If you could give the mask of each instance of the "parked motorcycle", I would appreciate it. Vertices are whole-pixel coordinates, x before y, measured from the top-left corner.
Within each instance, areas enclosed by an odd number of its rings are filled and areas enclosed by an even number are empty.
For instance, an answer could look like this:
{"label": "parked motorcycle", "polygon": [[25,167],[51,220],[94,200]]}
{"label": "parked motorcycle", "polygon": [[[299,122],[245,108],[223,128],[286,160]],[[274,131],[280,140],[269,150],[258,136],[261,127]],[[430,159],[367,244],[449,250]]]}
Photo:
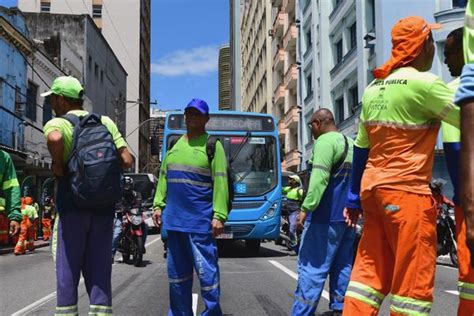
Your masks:
{"label": "parked motorcycle", "polygon": [[454,210],[451,208],[444,207],[440,209],[437,220],[437,256],[445,255],[449,254],[451,261],[453,265],[458,266],[457,246],[456,239],[456,232],[454,216]]}
{"label": "parked motorcycle", "polygon": [[143,255],[145,252],[145,232],[146,228],[145,219],[143,213],[143,206],[138,207],[124,207],[122,226],[122,233],[118,249],[122,254],[123,262],[130,264],[134,264],[136,267],[141,266],[143,259]]}

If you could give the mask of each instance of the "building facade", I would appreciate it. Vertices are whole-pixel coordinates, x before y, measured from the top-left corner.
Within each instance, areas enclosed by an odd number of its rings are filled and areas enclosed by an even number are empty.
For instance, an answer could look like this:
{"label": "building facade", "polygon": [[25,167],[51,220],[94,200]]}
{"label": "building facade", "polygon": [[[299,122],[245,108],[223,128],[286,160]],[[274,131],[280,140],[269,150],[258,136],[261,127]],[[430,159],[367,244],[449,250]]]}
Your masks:
{"label": "building facade", "polygon": [[14,162],[18,169],[25,164],[27,155],[25,151],[24,133],[25,129],[24,117],[26,112],[27,78],[27,61],[32,52],[32,45],[28,38],[28,33],[25,21],[23,16],[19,10],[14,8],[10,9],[0,6],[0,54],[3,59],[0,65],[0,149],[7,151],[11,155]]}
{"label": "building facade", "polygon": [[445,26],[442,31],[435,31],[433,35],[437,45],[437,50],[431,71],[439,75],[446,81],[451,80],[444,64],[443,47],[446,35],[463,23],[463,8],[457,8],[465,6],[465,1],[449,0],[401,1],[364,0],[298,0],[297,5],[297,18],[300,22],[298,46],[298,59],[301,64],[299,75],[298,98],[303,110],[303,121],[300,125],[299,144],[303,154],[301,168],[305,169],[311,154],[313,140],[307,125],[313,112],[318,108],[325,107],[333,111],[339,130],[354,138],[357,132],[361,98],[365,88],[373,79],[372,70],[387,61],[391,53],[391,29],[398,19],[412,15],[422,16],[429,22],[444,22]]}
{"label": "building facade", "polygon": [[159,169],[161,165],[162,156],[161,155],[161,147],[163,143],[164,127],[165,123],[165,119],[166,113],[160,110],[151,108],[150,111],[150,116],[152,120],[150,123],[150,130],[149,130],[151,137],[151,158],[145,171],[149,173],[153,173],[159,179]]}
{"label": "building facade", "polygon": [[150,42],[151,30],[150,21],[151,11],[151,0],[90,0],[74,1],[52,0],[18,0],[18,6],[24,12],[35,12],[67,14],[87,14],[91,16],[98,28],[102,33],[128,74],[126,87],[126,92],[112,106],[116,107],[118,113],[122,112],[126,105],[126,115],[120,119],[125,128],[128,143],[137,163],[135,167],[141,170],[149,157],[149,128],[138,128],[141,123],[149,119],[150,103]]}
{"label": "building facade", "polygon": [[241,38],[240,33],[241,13],[243,10],[245,0],[230,0],[230,43],[231,65],[231,110],[240,111],[241,109],[241,55],[240,42]]}
{"label": "building facade", "polygon": [[273,8],[273,27],[271,31],[272,39],[272,51],[273,55],[272,60],[273,78],[272,113],[278,121],[278,127],[280,142],[284,155],[281,167],[285,170],[296,172],[300,164],[301,155],[298,146],[298,139],[301,108],[297,99],[297,86],[298,76],[297,51],[296,47],[298,35],[296,19],[296,1],[292,0],[280,0],[272,2]]}
{"label": "building facade", "polygon": [[74,15],[39,13],[24,13],[31,39],[61,68],[65,70],[65,74],[71,74],[78,78],[84,85],[86,100],[86,109],[95,113],[111,117],[117,124],[122,133],[125,131],[124,113],[125,115],[125,104],[116,101],[123,99],[126,94],[127,74],[120,62],[94,22],[89,15]]}
{"label": "building facade", "polygon": [[241,105],[242,111],[246,111],[272,114],[272,98],[272,38],[269,33],[272,28],[272,5],[270,0],[254,0],[256,1],[245,0],[241,17],[241,26],[240,30],[241,42],[241,69],[242,73],[241,80],[241,86],[242,100]]}
{"label": "building facade", "polygon": [[218,110],[232,110],[231,97],[231,51],[229,45],[225,45],[219,49],[218,74]]}

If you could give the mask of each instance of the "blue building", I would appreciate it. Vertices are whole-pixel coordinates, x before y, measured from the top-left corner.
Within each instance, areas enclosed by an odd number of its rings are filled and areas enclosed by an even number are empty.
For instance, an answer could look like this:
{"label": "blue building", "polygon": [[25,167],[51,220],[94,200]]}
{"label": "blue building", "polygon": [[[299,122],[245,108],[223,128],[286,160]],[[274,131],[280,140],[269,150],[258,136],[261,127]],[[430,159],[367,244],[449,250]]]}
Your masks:
{"label": "blue building", "polygon": [[32,51],[30,42],[27,37],[27,29],[23,15],[17,8],[7,8],[0,6],[0,148],[14,154],[14,161],[23,156],[22,152],[24,148],[24,121],[22,118],[25,112],[27,89],[27,59]]}

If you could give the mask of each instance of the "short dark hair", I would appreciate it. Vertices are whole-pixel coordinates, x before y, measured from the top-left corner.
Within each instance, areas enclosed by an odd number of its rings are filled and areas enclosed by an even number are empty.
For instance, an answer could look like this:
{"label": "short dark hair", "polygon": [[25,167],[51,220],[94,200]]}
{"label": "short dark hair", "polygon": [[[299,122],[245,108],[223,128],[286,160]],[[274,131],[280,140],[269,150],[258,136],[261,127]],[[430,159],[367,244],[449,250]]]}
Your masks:
{"label": "short dark hair", "polygon": [[84,100],[82,98],[80,99],[76,99],[64,96],[62,97],[71,105],[82,107],[83,105]]}
{"label": "short dark hair", "polygon": [[452,31],[448,34],[447,38],[453,38],[453,42],[455,50],[456,49],[463,49],[463,26]]}

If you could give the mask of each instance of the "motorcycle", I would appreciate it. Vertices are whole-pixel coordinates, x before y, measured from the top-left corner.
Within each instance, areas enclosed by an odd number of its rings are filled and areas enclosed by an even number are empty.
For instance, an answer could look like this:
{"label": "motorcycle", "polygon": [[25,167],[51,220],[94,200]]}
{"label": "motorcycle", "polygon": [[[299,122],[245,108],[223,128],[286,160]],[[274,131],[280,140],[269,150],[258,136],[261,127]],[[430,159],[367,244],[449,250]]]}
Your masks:
{"label": "motorcycle", "polygon": [[[275,244],[278,245],[284,246],[290,251],[294,250],[294,247],[292,245],[290,234],[290,226],[289,215],[290,215],[289,211],[287,207],[287,199],[285,196],[282,201],[280,229],[280,234],[279,239],[275,240]],[[298,231],[297,232],[297,240],[299,240],[302,232]]]}
{"label": "motorcycle", "polygon": [[437,219],[437,256],[447,255],[449,254],[452,263],[457,267],[458,265],[457,247],[456,238],[456,231],[454,217],[454,210],[451,208],[444,207],[440,209]]}
{"label": "motorcycle", "polygon": [[145,252],[144,238],[145,240],[145,219],[143,213],[143,207],[131,206],[133,207],[124,207],[123,215],[121,239],[120,240],[118,250],[122,253],[123,263],[132,264],[137,267],[141,266],[143,259],[143,255]]}

